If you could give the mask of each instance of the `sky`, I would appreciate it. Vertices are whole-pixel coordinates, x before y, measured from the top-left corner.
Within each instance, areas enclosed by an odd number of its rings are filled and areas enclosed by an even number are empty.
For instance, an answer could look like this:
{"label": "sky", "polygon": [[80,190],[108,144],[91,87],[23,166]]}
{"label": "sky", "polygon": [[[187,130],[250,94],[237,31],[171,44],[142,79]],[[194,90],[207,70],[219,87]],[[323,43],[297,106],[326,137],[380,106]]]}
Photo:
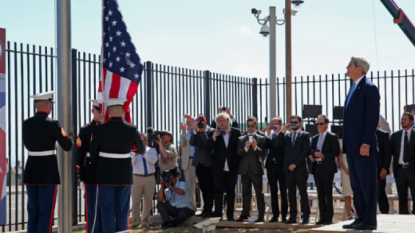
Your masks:
{"label": "sky", "polygon": [[[267,78],[269,74],[269,37],[264,38],[259,32],[261,27],[251,13],[251,8],[262,8],[261,19],[269,15],[269,6],[276,6],[277,18],[282,19],[285,1],[281,0],[221,0],[202,1],[186,0],[119,0],[120,8],[130,33],[142,60],[161,64],[200,70],[208,70],[218,73],[248,77]],[[304,4],[299,8],[296,16],[292,17],[292,71],[294,76],[344,73],[351,56],[358,55],[367,57],[371,62],[371,71],[415,69],[415,48],[397,25],[393,23],[393,19],[380,0],[305,0]],[[55,46],[55,0],[14,0],[1,3],[0,26],[7,29],[7,39],[13,42],[46,46],[51,47]],[[72,0],[71,7],[72,47],[82,52],[99,54],[101,39],[101,0]],[[277,26],[277,77],[285,77],[285,26]],[[415,22],[415,0],[395,0],[413,22]]]}

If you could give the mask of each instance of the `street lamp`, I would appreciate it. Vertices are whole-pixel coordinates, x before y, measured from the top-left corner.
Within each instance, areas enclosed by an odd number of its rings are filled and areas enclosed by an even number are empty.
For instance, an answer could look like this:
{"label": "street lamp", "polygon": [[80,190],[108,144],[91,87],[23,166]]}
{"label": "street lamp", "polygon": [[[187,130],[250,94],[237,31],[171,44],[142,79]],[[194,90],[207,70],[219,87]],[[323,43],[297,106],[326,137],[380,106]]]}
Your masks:
{"label": "street lamp", "polygon": [[[276,7],[270,7],[270,15],[262,19],[259,18],[262,11],[260,9],[254,8],[250,11],[256,18],[259,24],[262,25],[260,32],[264,37],[270,35],[270,77],[269,75],[270,83],[270,97],[270,109],[268,119],[272,119],[272,117],[276,116],[276,48],[276,25],[281,25],[286,24],[286,86],[287,114],[286,118],[288,122],[291,115],[291,15],[295,16],[294,15],[298,12],[295,10],[291,10],[291,3],[295,5],[296,7],[300,7],[304,2],[304,0],[286,0],[286,7],[283,11],[284,15],[284,19],[277,19],[276,14]],[[269,21],[269,27],[267,24]]]}

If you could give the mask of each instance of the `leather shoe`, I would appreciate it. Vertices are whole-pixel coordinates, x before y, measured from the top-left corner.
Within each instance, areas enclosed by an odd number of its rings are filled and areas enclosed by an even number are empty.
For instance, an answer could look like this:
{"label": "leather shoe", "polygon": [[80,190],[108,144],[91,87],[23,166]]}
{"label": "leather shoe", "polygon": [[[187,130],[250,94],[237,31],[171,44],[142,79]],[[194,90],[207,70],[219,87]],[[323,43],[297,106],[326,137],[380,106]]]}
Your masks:
{"label": "leather shoe", "polygon": [[209,218],[212,217],[212,214],[210,213],[204,213],[204,214],[199,217],[205,218]]}
{"label": "leather shoe", "polygon": [[314,224],[318,225],[322,225],[325,224],[326,220],[324,219],[320,219],[319,221]]}
{"label": "leather shoe", "polygon": [[161,226],[162,228],[166,227],[169,222],[168,220],[167,222],[163,222]]}
{"label": "leather shoe", "polygon": [[356,220],[350,224],[344,225],[343,226],[344,229],[354,229],[354,226],[358,225],[361,223]]}
{"label": "leather shoe", "polygon": [[330,225],[334,223],[330,220],[331,221],[327,221],[323,224],[326,225]]}
{"label": "leather shoe", "polygon": [[264,217],[258,217],[258,219],[253,222],[264,222]]}
{"label": "leather shoe", "polygon": [[288,219],[285,223],[286,224],[292,224],[297,223],[296,219],[295,218],[291,219],[292,218]]}
{"label": "leather shoe", "polygon": [[302,222],[302,226],[303,225],[309,224],[309,220],[303,220]]}
{"label": "leather shoe", "polygon": [[268,221],[271,222],[278,222],[279,221],[278,217],[274,216]]}
{"label": "leather shoe", "polygon": [[245,216],[242,216],[242,215],[235,221],[238,222],[242,222],[249,217]]}
{"label": "leather shoe", "polygon": [[377,229],[377,225],[373,225],[364,223],[360,223],[360,224],[354,226],[353,229],[358,230],[375,230]]}
{"label": "leather shoe", "polygon": [[166,226],[164,227],[162,228],[164,229],[166,229],[171,228],[176,226],[171,222],[168,222]]}
{"label": "leather shoe", "polygon": [[283,223],[287,222],[287,219],[286,218],[282,218],[281,222],[285,222]]}

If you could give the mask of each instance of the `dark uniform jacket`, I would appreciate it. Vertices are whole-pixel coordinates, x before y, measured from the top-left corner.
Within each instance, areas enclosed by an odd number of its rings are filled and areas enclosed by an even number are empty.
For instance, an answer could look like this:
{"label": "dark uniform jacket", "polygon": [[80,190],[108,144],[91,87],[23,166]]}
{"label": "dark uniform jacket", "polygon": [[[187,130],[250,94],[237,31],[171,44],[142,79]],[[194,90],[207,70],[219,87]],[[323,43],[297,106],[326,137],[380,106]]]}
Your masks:
{"label": "dark uniform jacket", "polygon": [[257,147],[255,151],[251,145],[246,152],[245,148],[245,144],[249,139],[248,133],[243,136],[239,137],[237,154],[241,157],[238,172],[239,175],[244,175],[248,174],[249,169],[254,175],[263,175],[263,168],[261,159],[263,155],[265,149],[264,148],[266,142],[266,138],[255,133],[253,137],[257,142]]}
{"label": "dark uniform jacket", "polygon": [[135,126],[123,121],[121,117],[112,117],[109,121],[95,129],[92,135],[91,143],[89,149],[92,162],[98,162],[96,181],[96,184],[103,185],[132,185],[132,165],[131,158],[109,158],[100,156],[99,153],[102,152],[114,154],[128,154],[132,151],[133,145],[137,148],[136,153],[143,154],[145,151],[145,147],[140,135]]}
{"label": "dark uniform jacket", "polygon": [[91,136],[96,127],[98,127],[101,123],[93,121],[81,128],[78,136],[76,140],[76,144],[78,148],[77,159],[77,168],[79,180],[84,182],[86,184],[96,184],[96,180],[97,164],[96,162],[92,162],[91,158],[86,154],[90,152],[89,148],[91,140]]}
{"label": "dark uniform jacket", "polygon": [[[337,171],[336,161],[336,157],[338,157],[340,150],[340,145],[336,134],[329,132],[327,132],[323,142],[321,152],[324,156],[324,158],[322,161],[322,166],[324,167],[324,171],[327,173],[336,173]],[[311,149],[313,150],[317,150],[317,146],[320,134],[315,135],[311,140]],[[310,164],[310,173],[315,174],[315,162]]]}
{"label": "dark uniform jacket", "polygon": [[[65,151],[69,151],[72,146],[72,142],[67,137],[58,121],[48,118],[48,114],[44,112],[37,112],[34,117],[28,119],[23,122],[23,142],[27,150],[33,152],[51,151],[56,149],[56,141],[58,141],[60,145]],[[52,153],[50,155],[44,156],[30,156],[29,154],[24,173],[23,183],[37,185],[37,184],[44,185],[60,184],[60,178],[58,168],[57,155]]]}

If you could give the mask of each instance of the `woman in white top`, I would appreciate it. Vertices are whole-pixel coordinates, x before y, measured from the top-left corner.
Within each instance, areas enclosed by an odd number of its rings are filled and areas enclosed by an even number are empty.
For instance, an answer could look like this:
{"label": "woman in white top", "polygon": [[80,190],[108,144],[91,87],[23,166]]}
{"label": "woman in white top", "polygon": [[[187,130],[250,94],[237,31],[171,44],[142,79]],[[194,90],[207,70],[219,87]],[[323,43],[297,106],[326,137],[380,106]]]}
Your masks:
{"label": "woman in white top", "polygon": [[[347,215],[347,220],[351,220],[352,219],[351,212],[351,197],[353,193],[351,188],[350,181],[349,172],[346,154],[343,154],[341,150],[340,150],[338,158],[338,164],[340,165],[341,171],[342,195],[343,194],[345,202],[345,206]],[[342,128],[341,128],[338,134],[339,144],[340,142],[341,149],[343,148],[342,137],[341,139],[342,133]]]}

